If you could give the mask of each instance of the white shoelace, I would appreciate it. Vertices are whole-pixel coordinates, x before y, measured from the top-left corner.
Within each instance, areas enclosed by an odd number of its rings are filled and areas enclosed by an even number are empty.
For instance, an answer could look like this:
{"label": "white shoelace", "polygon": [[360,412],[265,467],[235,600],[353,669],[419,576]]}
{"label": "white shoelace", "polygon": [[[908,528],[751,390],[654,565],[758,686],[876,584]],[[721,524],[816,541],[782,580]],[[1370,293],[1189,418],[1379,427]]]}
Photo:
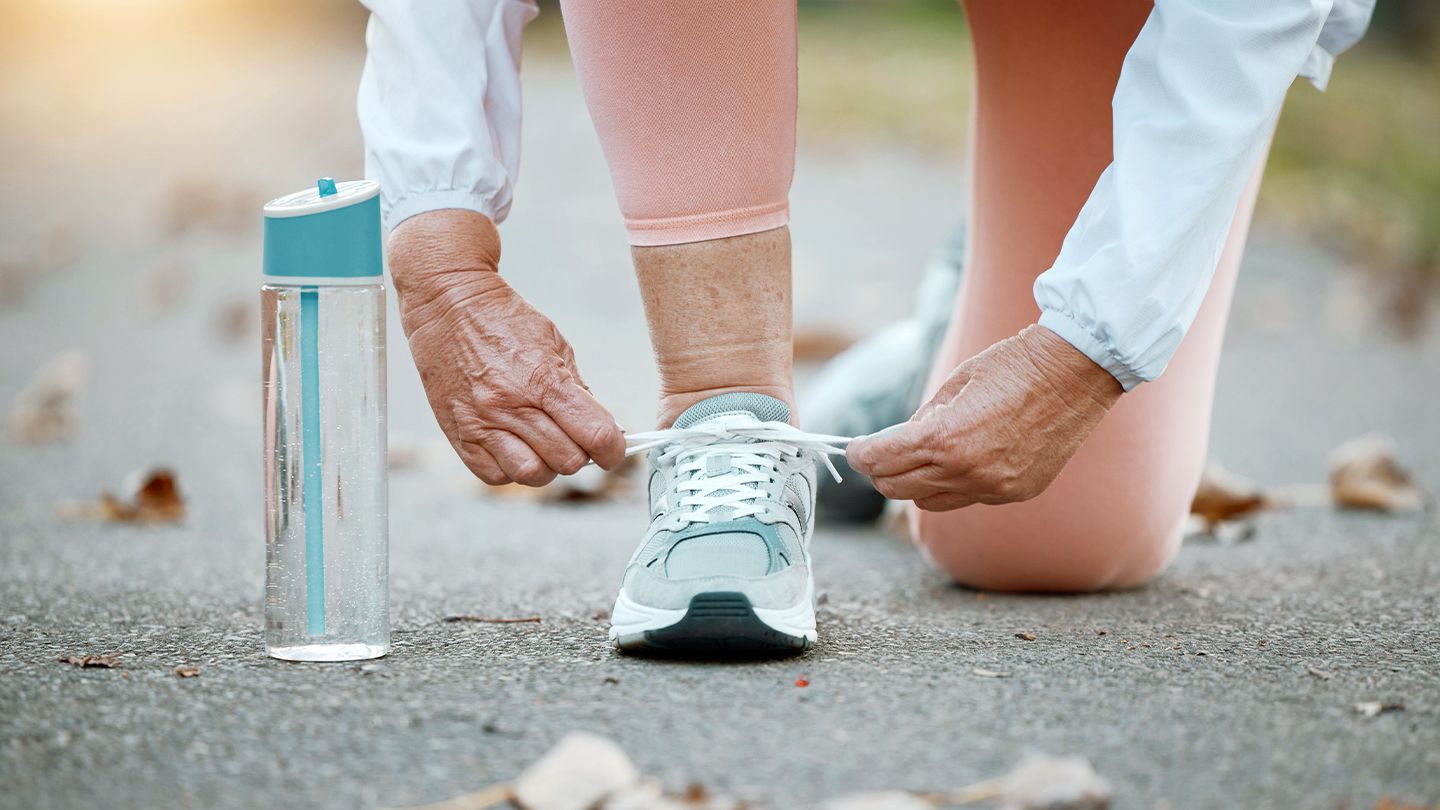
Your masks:
{"label": "white shoelace", "polygon": [[[852,438],[807,432],[783,422],[766,422],[750,425],[728,425],[712,422],[686,428],[673,428],[626,435],[628,456],[662,447],[661,460],[673,459],[676,466],[675,491],[680,493],[679,507],[686,510],[679,517],[689,523],[709,523],[711,510],[723,507],[733,508],[730,518],[762,515],[766,510],[755,502],[766,494],[759,485],[768,484],[779,461],[784,458],[810,456],[823,464],[838,483],[842,478],[828,456],[845,454],[843,448]],[[728,469],[718,473],[708,470],[706,457],[718,453],[729,455]]]}

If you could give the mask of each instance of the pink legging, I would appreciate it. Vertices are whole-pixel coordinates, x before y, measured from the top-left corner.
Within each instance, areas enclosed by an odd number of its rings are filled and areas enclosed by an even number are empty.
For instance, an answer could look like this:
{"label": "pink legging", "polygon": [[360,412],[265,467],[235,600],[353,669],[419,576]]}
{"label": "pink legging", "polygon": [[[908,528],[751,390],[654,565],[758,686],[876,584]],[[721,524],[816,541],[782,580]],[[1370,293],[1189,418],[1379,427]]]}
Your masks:
{"label": "pink legging", "polygon": [[[577,68],[634,245],[678,244],[754,233],[786,224],[793,164],[796,94],[794,3],[684,0],[563,0],[563,11]],[[953,321],[932,371],[932,391],[958,363],[1037,320],[1033,279],[1048,266],[1111,154],[1111,100],[1123,59],[1152,6],[1149,1],[966,0],[975,53],[977,90],[969,254]],[[987,589],[1077,591],[1133,586],[1153,576],[1173,558],[1206,452],[1214,382],[1226,318],[1263,163],[1240,202],[1224,253],[1199,316],[1162,379],[1126,394],[1047,491],[1029,502],[937,513],[911,511],[911,532],[937,566],[962,583]],[[880,187],[856,204],[903,203]]]}

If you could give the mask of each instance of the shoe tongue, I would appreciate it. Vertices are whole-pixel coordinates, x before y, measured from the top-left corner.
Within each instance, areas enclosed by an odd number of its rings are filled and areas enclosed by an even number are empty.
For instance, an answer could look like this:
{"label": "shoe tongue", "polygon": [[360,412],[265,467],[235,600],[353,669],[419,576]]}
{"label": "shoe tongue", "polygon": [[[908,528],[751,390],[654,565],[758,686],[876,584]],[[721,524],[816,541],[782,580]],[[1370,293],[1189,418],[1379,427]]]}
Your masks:
{"label": "shoe tongue", "polygon": [[686,428],[724,414],[747,413],[762,421],[788,422],[790,417],[789,408],[785,403],[771,396],[750,392],[734,392],[714,396],[701,401],[684,411],[673,424],[673,428]]}

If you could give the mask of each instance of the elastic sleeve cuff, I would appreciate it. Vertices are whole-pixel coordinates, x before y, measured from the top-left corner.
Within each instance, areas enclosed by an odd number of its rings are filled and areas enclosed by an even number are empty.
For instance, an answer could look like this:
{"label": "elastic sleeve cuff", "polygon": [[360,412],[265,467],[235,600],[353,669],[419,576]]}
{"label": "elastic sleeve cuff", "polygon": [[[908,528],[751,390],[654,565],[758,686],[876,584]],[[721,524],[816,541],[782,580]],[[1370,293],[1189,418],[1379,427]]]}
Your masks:
{"label": "elastic sleeve cuff", "polygon": [[1121,384],[1123,389],[1128,392],[1147,380],[1135,371],[1116,354],[1111,346],[1080,325],[1070,316],[1062,311],[1045,309],[1037,323],[1059,336],[1108,372]]}
{"label": "elastic sleeve cuff", "polygon": [[508,199],[498,205],[494,195],[479,194],[466,190],[451,189],[420,192],[401,197],[393,203],[385,217],[386,228],[392,230],[408,218],[431,211],[446,209],[459,209],[475,211],[487,217],[497,224],[503,221],[511,207]]}

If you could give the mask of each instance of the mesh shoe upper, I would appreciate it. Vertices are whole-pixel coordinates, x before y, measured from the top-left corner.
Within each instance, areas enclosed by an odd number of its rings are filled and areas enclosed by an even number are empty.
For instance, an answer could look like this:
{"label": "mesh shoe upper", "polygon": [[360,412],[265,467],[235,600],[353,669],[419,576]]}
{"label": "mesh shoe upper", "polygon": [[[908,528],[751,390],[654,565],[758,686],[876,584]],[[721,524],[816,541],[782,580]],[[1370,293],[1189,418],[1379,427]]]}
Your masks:
{"label": "mesh shoe upper", "polygon": [[682,608],[697,593],[728,590],[743,591],[758,608],[791,606],[804,593],[809,573],[808,541],[811,533],[816,480],[815,463],[802,448],[780,438],[736,436],[731,430],[764,432],[765,425],[788,431],[789,410],[782,401],[761,394],[735,393],[708,398],[687,410],[674,424],[675,431],[704,434],[661,444],[649,452],[651,527],[626,570],[624,586],[628,597],[653,607]]}

